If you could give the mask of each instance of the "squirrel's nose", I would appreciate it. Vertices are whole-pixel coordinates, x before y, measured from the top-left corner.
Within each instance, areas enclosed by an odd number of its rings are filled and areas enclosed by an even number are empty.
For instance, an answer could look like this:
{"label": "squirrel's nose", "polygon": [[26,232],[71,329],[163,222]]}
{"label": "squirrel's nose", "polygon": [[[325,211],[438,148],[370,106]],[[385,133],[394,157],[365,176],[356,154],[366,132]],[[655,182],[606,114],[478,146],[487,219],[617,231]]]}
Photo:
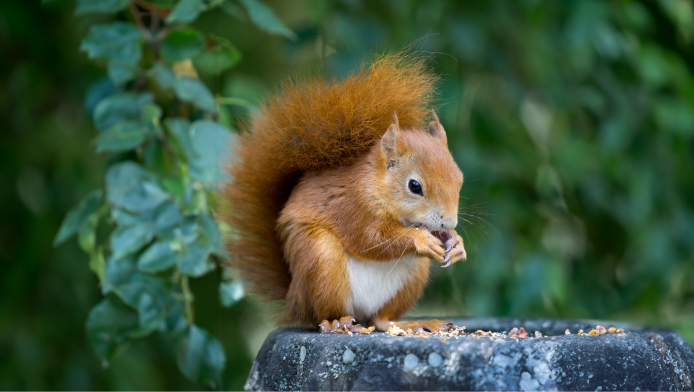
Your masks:
{"label": "squirrel's nose", "polygon": [[457,225],[457,217],[453,216],[445,217],[441,214],[441,220],[440,227],[445,230],[454,230]]}

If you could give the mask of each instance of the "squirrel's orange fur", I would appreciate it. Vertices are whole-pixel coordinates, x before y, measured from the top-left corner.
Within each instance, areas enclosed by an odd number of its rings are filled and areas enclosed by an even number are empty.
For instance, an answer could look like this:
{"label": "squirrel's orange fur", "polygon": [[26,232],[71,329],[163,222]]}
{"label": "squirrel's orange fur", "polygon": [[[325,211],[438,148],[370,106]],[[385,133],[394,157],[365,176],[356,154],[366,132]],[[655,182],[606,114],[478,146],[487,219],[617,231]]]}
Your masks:
{"label": "squirrel's orange fur", "polygon": [[[224,220],[234,229],[227,244],[232,267],[248,285],[249,291],[272,300],[287,300],[283,323],[315,325],[323,319],[339,318],[352,311],[383,329],[389,320],[396,319],[418,300],[428,276],[428,258],[455,262],[465,258],[462,240],[453,230],[457,221],[458,193],[462,184],[462,175],[447,149],[445,132],[436,119],[425,132],[419,127],[429,113],[438,78],[427,71],[422,56],[396,54],[383,57],[340,81],[321,78],[284,83],[280,93],[270,99],[239,140],[235,156],[228,170],[231,180],[223,190],[228,209]],[[383,273],[384,280],[392,280],[394,295],[381,294],[386,301],[375,310],[367,297],[363,307],[352,286],[356,273],[348,268],[379,268],[381,262],[396,267],[404,255],[411,260],[399,279]],[[422,197],[408,190],[408,182],[416,177],[423,189]]]}

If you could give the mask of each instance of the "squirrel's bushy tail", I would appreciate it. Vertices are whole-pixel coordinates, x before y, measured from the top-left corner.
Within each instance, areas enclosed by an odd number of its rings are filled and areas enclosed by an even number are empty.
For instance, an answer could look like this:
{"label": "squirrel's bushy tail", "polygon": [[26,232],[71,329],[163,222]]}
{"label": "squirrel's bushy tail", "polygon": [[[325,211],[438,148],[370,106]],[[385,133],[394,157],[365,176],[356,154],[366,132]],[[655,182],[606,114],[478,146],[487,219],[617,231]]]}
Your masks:
{"label": "squirrel's bushy tail", "polygon": [[249,128],[242,132],[235,153],[227,170],[230,178],[223,191],[225,202],[224,220],[233,229],[226,246],[231,259],[229,265],[247,284],[248,291],[270,300],[281,300],[285,298],[291,279],[288,267],[284,260],[276,232],[277,219],[294,186],[304,172],[351,164],[359,156],[366,153],[375,140],[380,140],[396,112],[402,128],[419,127],[429,114],[439,78],[426,68],[426,58],[418,54],[397,53],[382,56],[369,66],[363,66],[342,80],[327,80],[323,77],[285,82],[278,93],[263,106]]}

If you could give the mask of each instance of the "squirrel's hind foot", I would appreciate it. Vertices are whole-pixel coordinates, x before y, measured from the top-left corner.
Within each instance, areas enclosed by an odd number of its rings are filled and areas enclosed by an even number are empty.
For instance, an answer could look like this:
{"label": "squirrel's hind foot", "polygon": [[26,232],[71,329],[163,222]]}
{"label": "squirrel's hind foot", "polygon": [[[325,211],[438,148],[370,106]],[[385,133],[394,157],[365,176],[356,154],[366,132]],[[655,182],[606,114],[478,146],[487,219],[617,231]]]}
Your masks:
{"label": "squirrel's hind foot", "polygon": [[331,322],[324,320],[318,326],[321,333],[353,334],[357,333],[362,334],[369,334],[376,328],[373,326],[366,328],[358,324],[353,324],[356,320],[351,316],[345,316],[339,319],[336,319]]}

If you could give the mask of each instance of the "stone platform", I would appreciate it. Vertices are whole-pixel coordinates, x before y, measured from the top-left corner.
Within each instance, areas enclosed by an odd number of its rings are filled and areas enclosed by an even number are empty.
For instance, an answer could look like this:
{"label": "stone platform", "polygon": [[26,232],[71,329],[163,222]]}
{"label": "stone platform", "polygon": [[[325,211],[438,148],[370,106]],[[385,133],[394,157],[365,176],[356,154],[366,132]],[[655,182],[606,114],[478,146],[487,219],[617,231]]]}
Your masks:
{"label": "stone platform", "polygon": [[[597,321],[480,318],[476,319],[446,319],[458,325],[467,325],[467,333],[479,330],[501,332],[524,326],[530,337],[538,330],[546,337],[521,339],[477,337],[441,338],[392,337],[382,332],[365,335],[320,334],[313,331],[290,329],[277,330],[270,334],[259,352],[245,386],[246,390],[591,390],[694,390],[694,351],[687,341],[676,331]],[[595,336],[576,336],[580,329],[588,331],[596,326],[623,328],[625,332]],[[567,328],[573,335],[563,336]]]}

